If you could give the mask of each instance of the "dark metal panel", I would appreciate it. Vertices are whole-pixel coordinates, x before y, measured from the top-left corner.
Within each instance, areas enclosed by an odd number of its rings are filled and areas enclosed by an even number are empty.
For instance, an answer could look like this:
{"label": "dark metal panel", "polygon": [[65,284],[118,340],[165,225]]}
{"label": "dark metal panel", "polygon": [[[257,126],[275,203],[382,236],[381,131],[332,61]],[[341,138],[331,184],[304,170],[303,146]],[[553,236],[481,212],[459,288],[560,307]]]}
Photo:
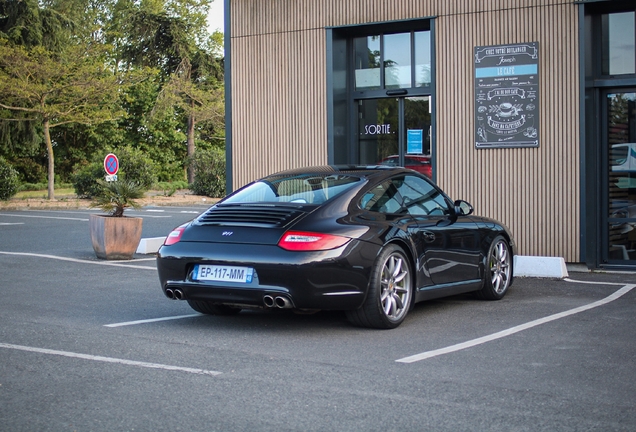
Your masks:
{"label": "dark metal panel", "polygon": [[224,48],[225,50],[224,65],[225,101],[225,136],[226,140],[225,144],[226,154],[226,193],[233,192],[233,173],[232,164],[233,160],[232,137],[232,78],[231,31],[231,0],[224,0]]}

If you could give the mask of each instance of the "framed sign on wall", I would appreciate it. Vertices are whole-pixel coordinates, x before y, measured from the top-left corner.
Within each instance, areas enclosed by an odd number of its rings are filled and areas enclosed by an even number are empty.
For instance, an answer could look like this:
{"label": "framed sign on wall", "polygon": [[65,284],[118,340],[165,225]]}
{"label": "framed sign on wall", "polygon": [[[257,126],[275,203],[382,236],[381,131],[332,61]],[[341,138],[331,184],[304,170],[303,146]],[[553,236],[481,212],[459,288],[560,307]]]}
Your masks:
{"label": "framed sign on wall", "polygon": [[529,43],[474,47],[475,103],[475,148],[506,148],[539,147],[539,76],[538,72],[539,52],[538,41]]}

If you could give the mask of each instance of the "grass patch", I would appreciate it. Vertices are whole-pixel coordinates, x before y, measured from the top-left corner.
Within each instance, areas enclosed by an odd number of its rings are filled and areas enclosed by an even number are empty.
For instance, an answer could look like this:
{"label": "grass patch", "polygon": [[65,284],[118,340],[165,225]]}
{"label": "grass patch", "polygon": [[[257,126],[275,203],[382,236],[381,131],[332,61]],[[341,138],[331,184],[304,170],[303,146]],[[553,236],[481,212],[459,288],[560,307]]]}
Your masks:
{"label": "grass patch", "polygon": [[[17,193],[13,198],[20,199],[48,199],[48,192],[45,188],[44,190],[26,191],[22,191]],[[58,189],[55,189],[55,199],[67,199],[71,198],[73,199],[77,197],[73,188],[62,188]]]}

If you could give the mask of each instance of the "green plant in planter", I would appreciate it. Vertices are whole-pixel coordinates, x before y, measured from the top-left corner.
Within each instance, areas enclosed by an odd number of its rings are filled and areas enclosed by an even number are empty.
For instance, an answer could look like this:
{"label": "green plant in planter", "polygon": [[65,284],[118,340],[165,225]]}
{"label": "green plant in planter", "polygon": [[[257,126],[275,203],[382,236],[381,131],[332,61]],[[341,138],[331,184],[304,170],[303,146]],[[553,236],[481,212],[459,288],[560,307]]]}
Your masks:
{"label": "green plant in planter", "polygon": [[136,200],[144,197],[145,187],[136,182],[128,181],[125,180],[121,181],[106,182],[102,180],[97,180],[101,187],[101,192],[93,200],[90,207],[99,207],[106,213],[114,217],[123,217],[125,208],[132,208],[139,209],[141,206]]}

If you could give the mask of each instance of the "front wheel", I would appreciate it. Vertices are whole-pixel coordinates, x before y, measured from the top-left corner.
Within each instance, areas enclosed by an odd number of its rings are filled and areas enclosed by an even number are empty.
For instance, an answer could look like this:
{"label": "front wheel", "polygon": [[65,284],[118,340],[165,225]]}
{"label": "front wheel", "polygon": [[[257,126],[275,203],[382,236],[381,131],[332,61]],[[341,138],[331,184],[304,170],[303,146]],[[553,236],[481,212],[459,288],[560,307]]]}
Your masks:
{"label": "front wheel", "polygon": [[359,326],[382,329],[390,329],[399,326],[405,318],[411,306],[412,300],[412,278],[411,265],[406,255],[401,248],[395,245],[389,245],[381,251],[373,268],[366,299],[361,308],[351,311],[347,311],[347,316],[350,322]]}
{"label": "front wheel", "polygon": [[191,308],[198,312],[203,314],[214,315],[233,315],[238,314],[241,310],[241,308],[228,306],[221,304],[216,304],[211,302],[199,300],[187,300],[187,301]]}
{"label": "front wheel", "polygon": [[490,300],[498,300],[504,297],[510,285],[512,274],[512,255],[509,244],[502,236],[498,236],[493,241],[490,247],[487,259],[484,279],[484,287],[476,293],[479,298]]}

